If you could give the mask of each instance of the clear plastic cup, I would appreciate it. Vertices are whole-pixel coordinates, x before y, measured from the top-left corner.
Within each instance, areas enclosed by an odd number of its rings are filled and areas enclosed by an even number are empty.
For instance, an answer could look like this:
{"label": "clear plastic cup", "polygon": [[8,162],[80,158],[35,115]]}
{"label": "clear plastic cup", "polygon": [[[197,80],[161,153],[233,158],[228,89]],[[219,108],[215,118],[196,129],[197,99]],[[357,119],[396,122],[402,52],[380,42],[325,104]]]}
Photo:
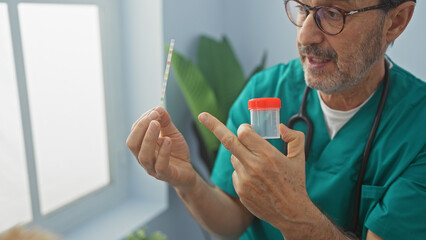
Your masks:
{"label": "clear plastic cup", "polygon": [[248,101],[248,108],[250,111],[251,121],[251,125],[257,134],[266,139],[273,139],[280,138],[279,126],[280,122],[280,116],[279,112],[281,107],[281,100],[278,98],[256,98]]}

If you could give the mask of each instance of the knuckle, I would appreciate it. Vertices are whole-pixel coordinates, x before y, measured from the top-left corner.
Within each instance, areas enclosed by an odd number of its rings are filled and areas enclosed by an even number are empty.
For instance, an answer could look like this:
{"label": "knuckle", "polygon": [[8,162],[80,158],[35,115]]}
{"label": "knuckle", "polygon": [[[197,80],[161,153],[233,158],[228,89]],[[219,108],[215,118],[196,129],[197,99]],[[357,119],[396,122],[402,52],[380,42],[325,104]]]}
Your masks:
{"label": "knuckle", "polygon": [[231,135],[227,135],[225,136],[221,139],[221,141],[222,143],[225,148],[228,149],[232,147],[234,145],[235,141],[235,137]]}
{"label": "knuckle", "polygon": [[153,165],[147,164],[143,164],[142,166],[145,170],[150,176],[156,177],[156,173],[153,167],[151,166]]}
{"label": "knuckle", "polygon": [[246,140],[248,138],[249,132],[247,127],[244,123],[243,125],[240,125],[237,131],[238,137],[238,139],[242,140]]}
{"label": "knuckle", "polygon": [[163,177],[165,176],[165,172],[166,168],[161,165],[160,167],[159,164],[156,164],[155,167],[155,172],[157,173],[158,177],[162,178]]}
{"label": "knuckle", "polygon": [[166,175],[162,174],[158,172],[156,172],[156,176],[154,177],[158,180],[165,181],[167,181],[167,179]]}
{"label": "knuckle", "polygon": [[231,163],[234,169],[237,168],[237,158],[233,155],[232,154],[230,161],[231,159]]}
{"label": "knuckle", "polygon": [[139,163],[145,167],[150,166],[150,160],[146,157],[144,155],[140,155],[138,158],[138,161],[141,162]]}
{"label": "knuckle", "polygon": [[303,132],[299,131],[297,131],[296,134],[297,139],[301,140],[299,141],[304,141],[305,137],[305,134]]}
{"label": "knuckle", "polygon": [[212,133],[220,132],[220,128],[224,125],[222,123],[213,117],[209,117],[208,121],[207,119],[207,123],[206,125]]}
{"label": "knuckle", "polygon": [[141,128],[145,128],[146,126],[146,118],[143,119],[136,124],[136,127]]}
{"label": "knuckle", "polygon": [[149,175],[155,178],[157,178],[157,177],[154,171],[152,170],[146,170],[146,171],[148,174]]}
{"label": "knuckle", "polygon": [[[216,123],[211,123],[206,125],[209,130],[214,133],[217,129],[218,128],[218,124]],[[212,122],[210,121],[209,121],[207,122]]]}
{"label": "knuckle", "polygon": [[241,187],[237,193],[240,199],[243,201],[246,199],[247,199],[247,195],[246,192],[245,192],[243,187]]}
{"label": "knuckle", "polygon": [[159,180],[163,180],[164,178],[164,174],[161,173],[156,170],[155,172],[156,172],[155,178]]}
{"label": "knuckle", "polygon": [[237,187],[238,191],[236,191],[238,195],[240,198],[241,199],[246,199],[248,196],[248,192],[246,191],[247,187],[245,186],[244,182],[240,182],[239,186]]}
{"label": "knuckle", "polygon": [[166,180],[162,177],[158,175],[158,172],[154,177],[153,175],[154,178],[161,181],[165,181]]}
{"label": "knuckle", "polygon": [[133,151],[134,149],[135,151],[137,147],[134,141],[130,138],[129,137],[126,141],[126,144],[129,149]]}

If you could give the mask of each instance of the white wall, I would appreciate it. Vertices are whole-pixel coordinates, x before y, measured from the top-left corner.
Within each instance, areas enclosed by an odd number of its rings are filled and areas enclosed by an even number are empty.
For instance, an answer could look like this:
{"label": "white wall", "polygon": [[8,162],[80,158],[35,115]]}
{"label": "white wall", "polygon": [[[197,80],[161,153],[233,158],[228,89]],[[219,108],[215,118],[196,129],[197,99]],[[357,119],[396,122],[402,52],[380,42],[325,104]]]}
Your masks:
{"label": "white wall", "polygon": [[[163,50],[163,30],[162,7],[162,1],[146,0],[120,0],[121,24],[121,39],[123,48],[122,59],[122,66],[124,78],[122,82],[126,90],[126,103],[128,107],[128,121],[127,128],[129,132],[133,122],[137,120],[139,116],[151,108],[159,105],[164,61]],[[131,193],[146,200],[161,201],[167,202],[167,188],[165,184],[156,180],[148,175],[132,156],[129,157]]]}
{"label": "white wall", "polygon": [[272,66],[278,63],[287,62],[292,59],[297,57],[296,40],[296,29],[288,19],[285,13],[283,2],[281,0],[271,1],[241,0],[234,0],[232,1],[225,1],[224,11],[226,12],[226,23],[224,32],[229,36],[246,73],[249,74],[254,67],[258,64],[264,51],[268,53],[267,65]]}

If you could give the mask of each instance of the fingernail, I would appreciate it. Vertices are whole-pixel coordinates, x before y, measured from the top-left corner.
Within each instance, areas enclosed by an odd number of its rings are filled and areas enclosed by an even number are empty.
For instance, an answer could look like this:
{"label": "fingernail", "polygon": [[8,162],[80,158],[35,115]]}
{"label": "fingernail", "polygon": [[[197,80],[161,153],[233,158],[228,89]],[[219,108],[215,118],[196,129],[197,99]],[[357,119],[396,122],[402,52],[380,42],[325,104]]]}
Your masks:
{"label": "fingernail", "polygon": [[199,115],[199,118],[200,122],[204,123],[204,121],[205,123],[208,117],[206,113],[203,113]]}
{"label": "fingernail", "polygon": [[156,120],[159,116],[158,112],[154,111],[153,111],[148,115],[148,119],[149,118],[152,120]]}

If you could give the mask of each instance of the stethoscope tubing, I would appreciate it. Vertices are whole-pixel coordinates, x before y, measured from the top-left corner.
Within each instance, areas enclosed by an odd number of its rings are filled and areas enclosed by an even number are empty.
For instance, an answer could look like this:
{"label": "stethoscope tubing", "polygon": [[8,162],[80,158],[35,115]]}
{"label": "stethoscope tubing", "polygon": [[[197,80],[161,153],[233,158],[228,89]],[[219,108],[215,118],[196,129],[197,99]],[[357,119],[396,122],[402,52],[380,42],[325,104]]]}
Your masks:
{"label": "stethoscope tubing", "polygon": [[[357,181],[356,184],[355,195],[355,199],[352,220],[351,229],[348,233],[351,235],[360,236],[361,234],[360,230],[358,230],[359,216],[361,196],[362,185],[367,167],[368,161],[370,154],[381,118],[386,102],[389,90],[389,70],[389,63],[385,60],[385,75],[383,79],[383,86],[382,93],[371,130],[367,141],[364,150]],[[313,124],[311,120],[307,115],[306,111],[306,107],[307,99],[310,88],[306,86],[303,96],[302,102],[298,112],[287,121],[287,126],[292,129],[297,121],[301,121],[305,123],[307,127],[306,129],[305,146],[305,158],[307,161],[309,154],[310,148],[312,140],[313,130]],[[285,148],[285,154],[287,154],[287,148]]]}
{"label": "stethoscope tubing", "polygon": [[351,229],[353,233],[358,233],[357,229],[358,229],[359,216],[361,197],[362,185],[367,167],[368,162],[371,151],[377,131],[382,115],[386,102],[389,90],[389,63],[385,60],[385,74],[383,82],[383,88],[382,93],[371,130],[365,147],[357,181],[356,186],[355,199],[353,216]]}
{"label": "stethoscope tubing", "polygon": [[[306,108],[306,104],[308,95],[310,88],[306,86],[303,96],[302,102],[299,110],[298,113],[290,118],[287,123],[287,127],[293,129],[294,125],[297,121],[301,121],[305,123],[307,127],[306,131],[305,144],[305,159],[308,159],[309,151],[310,149],[313,132],[313,124],[311,120],[307,115]],[[285,150],[285,154],[287,154],[287,147]]]}

